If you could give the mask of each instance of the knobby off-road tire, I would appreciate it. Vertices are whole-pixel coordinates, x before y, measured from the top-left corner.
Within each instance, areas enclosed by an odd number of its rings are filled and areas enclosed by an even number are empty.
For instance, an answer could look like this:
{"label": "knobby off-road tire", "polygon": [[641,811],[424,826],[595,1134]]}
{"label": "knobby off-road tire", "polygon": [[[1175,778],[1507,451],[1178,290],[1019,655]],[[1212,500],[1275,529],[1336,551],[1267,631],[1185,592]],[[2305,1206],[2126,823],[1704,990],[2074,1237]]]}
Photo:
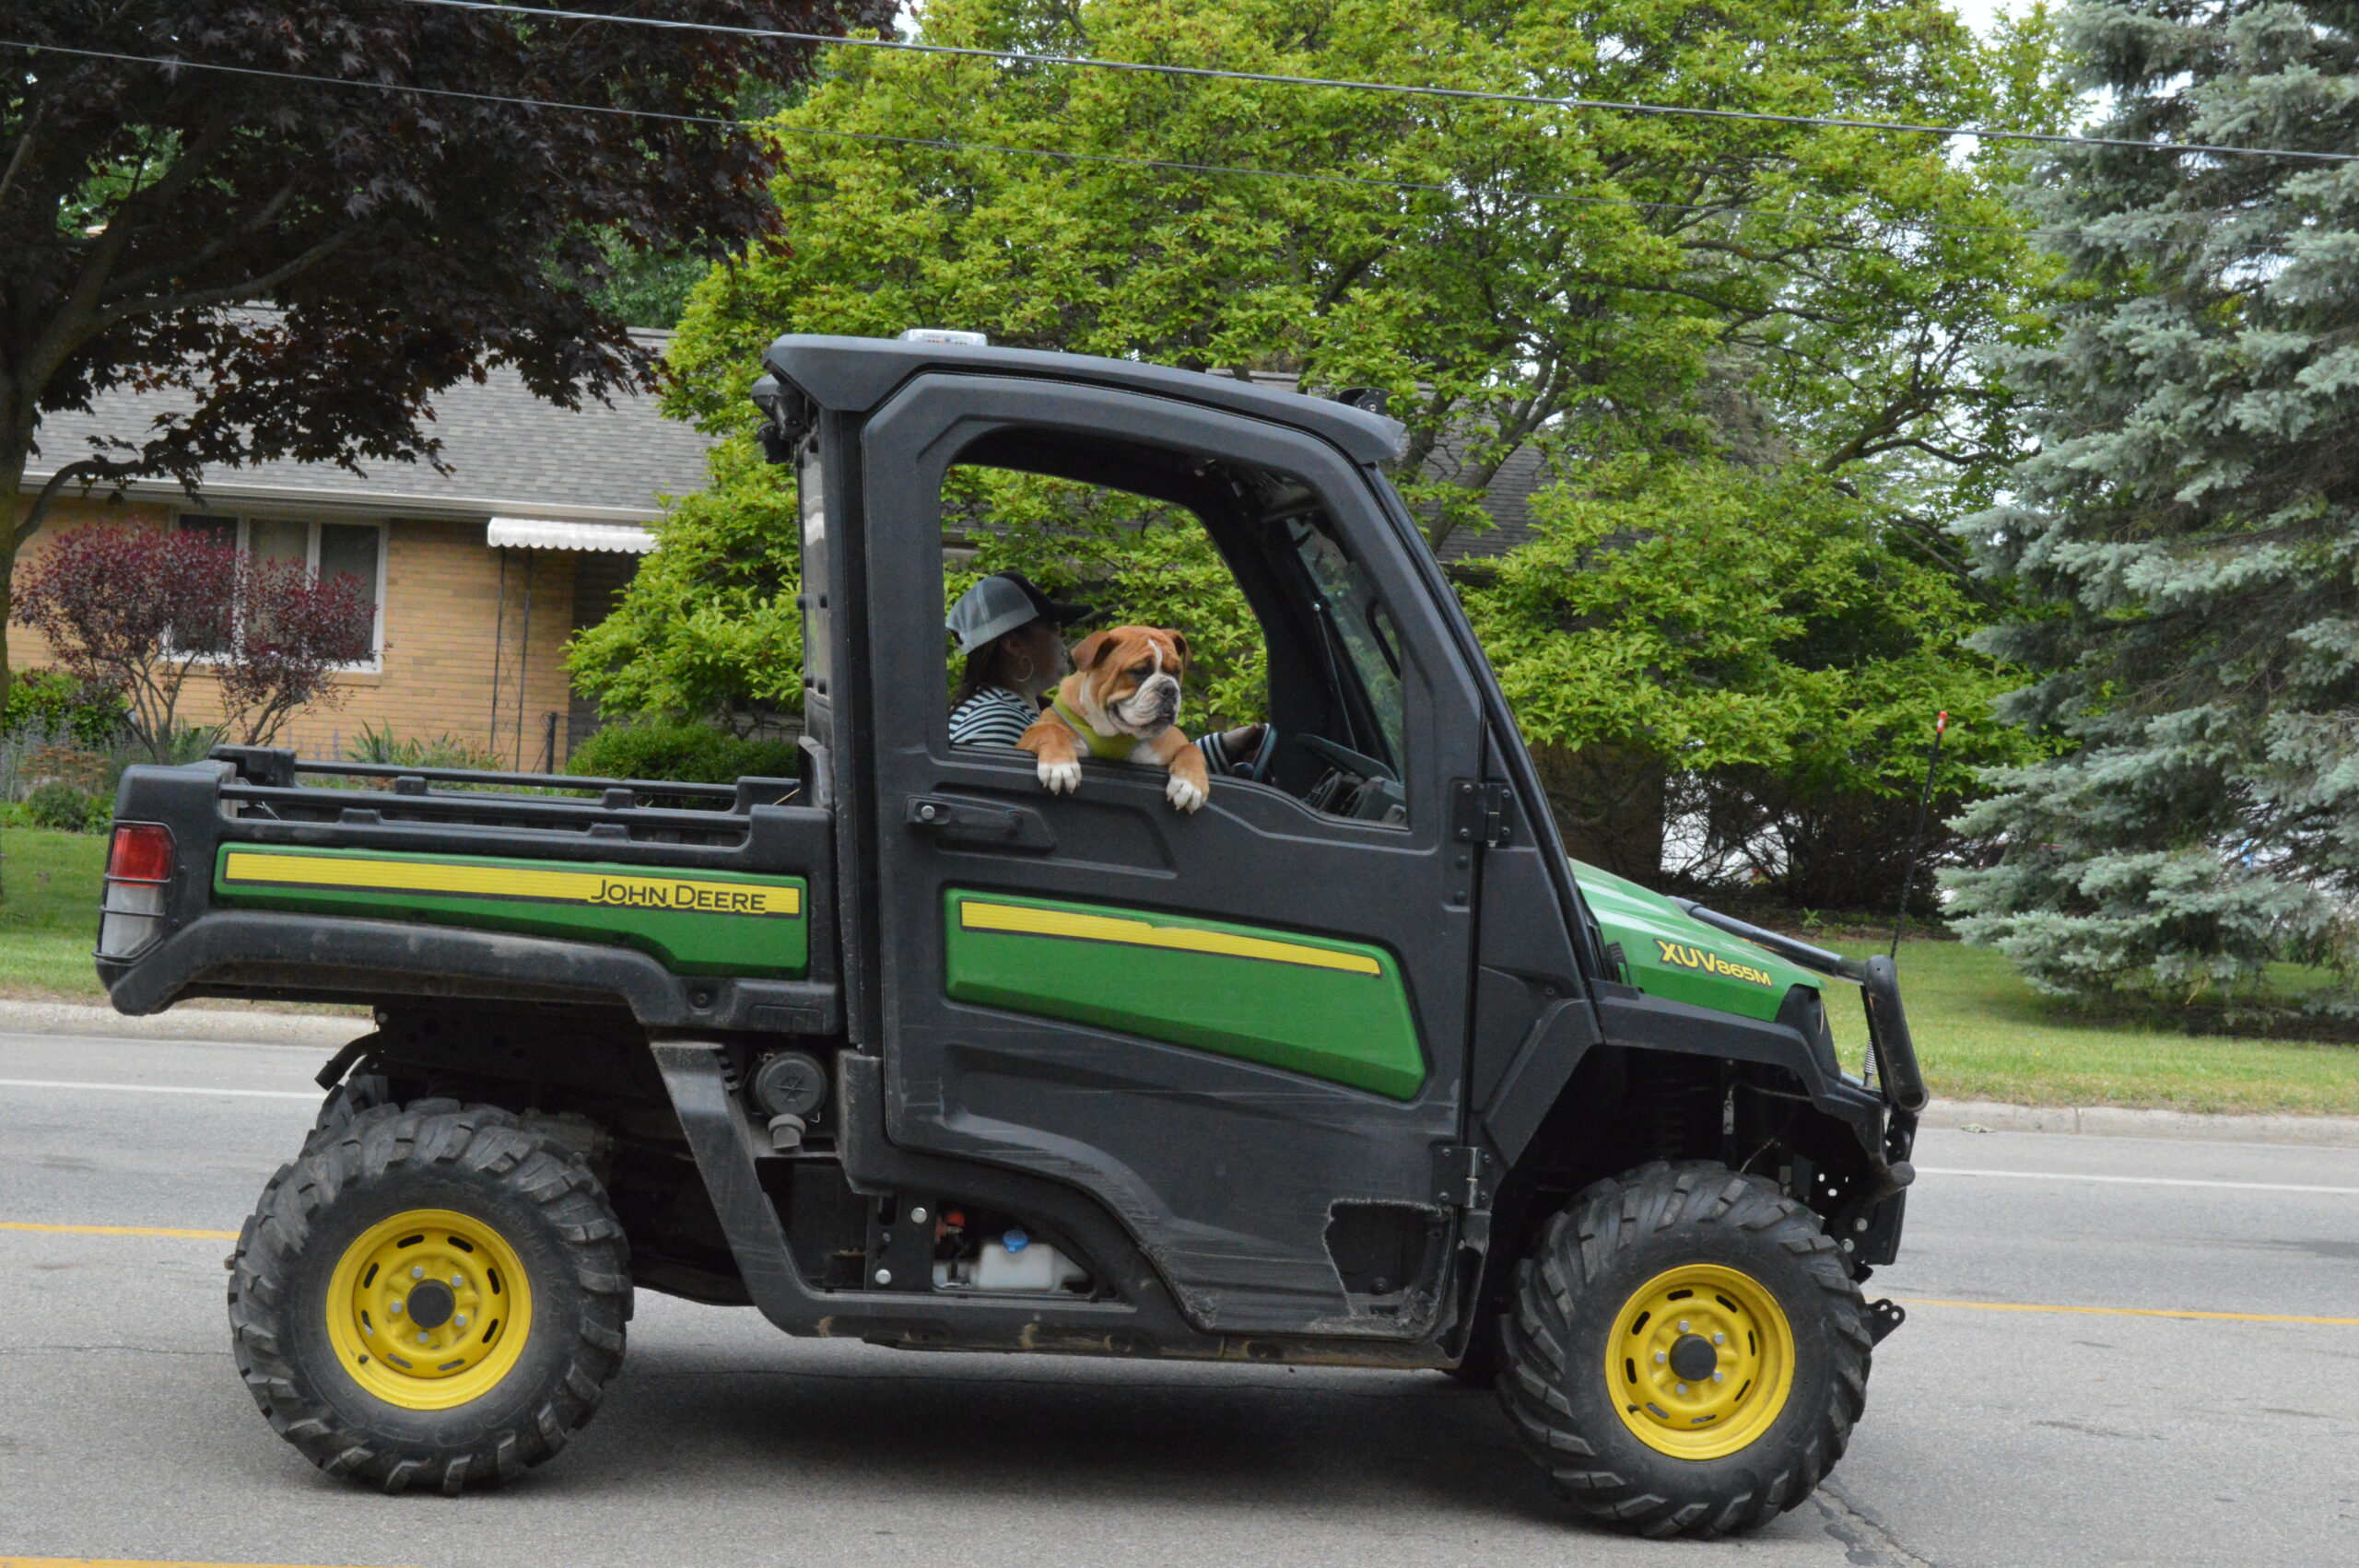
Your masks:
{"label": "knobby off-road tire", "polygon": [[[232,1254],[229,1309],[235,1360],[247,1388],[273,1427],[323,1469],[375,1483],[393,1493],[419,1484],[456,1494],[470,1484],[499,1483],[554,1456],[594,1411],[622,1357],[632,1301],[625,1236],[588,1166],[495,1107],[430,1100],[362,1109],[338,1128],[315,1130],[299,1158],[271,1177]],[[418,1331],[430,1329],[436,1351],[417,1352]]]}
{"label": "knobby off-road tire", "polygon": [[1838,1248],[1809,1210],[1760,1177],[1742,1176],[1715,1163],[1652,1164],[1589,1188],[1543,1226],[1520,1267],[1501,1332],[1498,1396],[1522,1443],[1567,1500],[1583,1512],[1651,1537],[1715,1535],[1755,1528],[1804,1500],[1837,1460],[1863,1408],[1872,1346],[1863,1303]]}
{"label": "knobby off-road tire", "polygon": [[327,1092],[306,1143],[343,1133],[360,1113],[392,1102],[392,1091],[388,1076],[365,1065],[351,1073]]}

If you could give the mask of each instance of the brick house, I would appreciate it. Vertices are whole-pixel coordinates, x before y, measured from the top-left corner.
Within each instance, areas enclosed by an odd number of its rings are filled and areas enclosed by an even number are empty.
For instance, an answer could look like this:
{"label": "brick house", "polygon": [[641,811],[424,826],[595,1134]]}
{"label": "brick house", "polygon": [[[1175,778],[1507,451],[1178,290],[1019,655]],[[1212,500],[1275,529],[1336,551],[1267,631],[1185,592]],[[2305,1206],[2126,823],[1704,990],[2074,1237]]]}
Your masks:
{"label": "brick house", "polygon": [[[194,500],[172,480],[132,484],[123,498],[62,497],[19,559],[29,562],[62,533],[97,521],[216,530],[248,550],[353,574],[372,588],[378,611],[374,657],[337,677],[344,702],[299,714],[279,739],[307,755],[336,755],[366,724],[405,739],[449,736],[492,751],[512,766],[559,763],[596,724],[594,711],[572,696],[561,656],[571,634],[602,619],[653,541],[646,526],[661,513],[659,497],[701,487],[708,440],[687,426],[661,417],[650,398],[628,395],[568,411],[532,396],[512,370],[494,370],[485,384],[462,383],[435,399],[432,430],[441,440],[446,474],[422,463],[365,463],[363,474],[326,465],[281,462],[205,474]],[[27,489],[35,492],[55,466],[86,451],[90,435],[135,436],[146,428],[163,399],[120,391],[99,400],[91,412],[48,415]],[[49,663],[49,651],[34,632],[10,628],[10,663],[19,671]],[[200,674],[182,697],[186,718],[203,723],[216,712]],[[634,334],[658,351],[667,333]]]}

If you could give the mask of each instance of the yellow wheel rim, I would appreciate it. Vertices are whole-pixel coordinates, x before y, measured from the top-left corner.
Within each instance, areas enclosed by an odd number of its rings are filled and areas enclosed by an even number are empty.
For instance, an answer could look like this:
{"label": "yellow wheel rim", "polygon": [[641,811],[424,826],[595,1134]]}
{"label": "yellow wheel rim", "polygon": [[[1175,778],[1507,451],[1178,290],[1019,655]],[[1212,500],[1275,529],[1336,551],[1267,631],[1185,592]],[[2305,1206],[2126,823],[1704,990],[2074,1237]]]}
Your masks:
{"label": "yellow wheel rim", "polygon": [[1795,1343],[1787,1318],[1772,1293],[1734,1268],[1698,1263],[1668,1270],[1649,1281],[1627,1298],[1615,1319],[1606,1348],[1606,1375],[1623,1422],[1649,1447],[1682,1459],[1707,1460],[1735,1453],[1758,1437],[1777,1420],[1791,1390]]}
{"label": "yellow wheel rim", "polygon": [[324,1307],[329,1336],[342,1366],[364,1390],[389,1403],[410,1410],[443,1410],[467,1403],[495,1387],[517,1363],[529,1337],[532,1314],[531,1285],[516,1251],[496,1229],[473,1217],[448,1210],[406,1211],[370,1227],[345,1250],[331,1277]]}

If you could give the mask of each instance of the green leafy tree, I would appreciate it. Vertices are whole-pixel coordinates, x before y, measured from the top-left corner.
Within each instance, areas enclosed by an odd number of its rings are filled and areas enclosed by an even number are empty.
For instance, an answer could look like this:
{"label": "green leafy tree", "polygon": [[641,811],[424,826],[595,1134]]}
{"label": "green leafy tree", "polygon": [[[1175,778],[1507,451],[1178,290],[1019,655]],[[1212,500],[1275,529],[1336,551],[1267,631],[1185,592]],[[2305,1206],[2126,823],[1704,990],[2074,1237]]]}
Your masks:
{"label": "green leafy tree", "polygon": [[[1220,374],[1281,376],[1305,391],[1379,386],[1411,434],[1397,479],[1437,547],[1485,528],[1484,488],[1520,453],[1583,484],[1566,508],[1625,505],[1659,521],[1697,487],[1753,500],[1850,497],[1851,556],[1891,579],[1946,584],[1940,608],[1873,628],[1802,612],[1822,687],[1854,662],[1881,673],[1905,645],[1924,709],[1971,708],[1989,666],[1954,647],[1979,612],[1946,521],[1987,495],[1986,476],[2014,453],[2007,391],[1975,372],[1971,345],[2035,329],[2022,300],[2040,275],[2007,203],[2013,166],[1928,138],[1829,126],[1686,119],[850,51],[774,127],[791,167],[775,183],[784,244],[745,252],[700,286],[670,352],[670,408],[720,433],[743,429],[762,347],[786,330],[886,335],[921,323],[984,330],[999,342],[1152,359]],[[2039,18],[1986,49],[1933,0],[1756,0],[1708,9],[1640,3],[1126,0],[1126,4],[937,0],[921,18],[928,41],[1785,114],[2042,123],[2059,112]],[[1706,765],[1680,735],[1731,727],[1728,694],[1679,687],[1682,672],[1563,649],[1562,605],[1527,585],[1640,535],[1611,528],[1579,545],[1543,540],[1484,602],[1496,654],[1537,733],[1563,739],[1564,761],[1635,785],[1636,806],[1603,829],[1659,840],[1665,779]],[[1211,623],[1243,607],[1205,598],[1218,566],[1174,529],[1126,527],[1039,486],[999,492],[1005,527],[978,538],[978,567],[1019,564],[1049,582],[1111,584],[1121,605],[1185,604],[1182,625],[1225,647],[1214,706],[1223,718],[1251,711],[1259,651]],[[1872,705],[1880,725],[1803,731],[1825,713],[1764,675],[1743,723],[1760,743],[1719,745],[1711,766],[1772,769],[1848,761],[1841,788],[1873,796],[1918,764],[1898,696]],[[1638,550],[1614,578],[1645,604],[1687,616],[1694,580],[1639,579],[1674,567],[1668,550]],[[1585,680],[1657,682],[1652,694],[1558,689],[1567,670]],[[673,657],[662,614],[640,622],[651,667]],[[587,657],[634,663],[631,637],[617,634]],[[651,608],[674,580],[651,564]],[[1917,614],[1897,591],[1872,603]]]}
{"label": "green leafy tree", "polygon": [[[2071,147],[2048,160],[2039,201],[2079,288],[2053,346],[2015,355],[2009,374],[2039,401],[2042,449],[2014,473],[2015,501],[1971,522],[1990,571],[2012,579],[2034,607],[1982,641],[2036,676],[2001,711],[2062,748],[2047,761],[2006,773],[1966,824],[2005,843],[1997,866],[1954,879],[1960,930],[2009,954],[2036,984],[2058,990],[2236,1001],[2276,959],[2352,967],[2359,873],[2359,499],[2349,460],[2359,436],[2359,189],[2349,165],[2305,159]],[[2066,14],[2069,39],[2112,109],[2104,135],[2359,153],[2359,33],[2348,6],[2309,3],[2084,0]],[[2348,980],[2319,1000],[2353,1007]]]}
{"label": "green leafy tree", "polygon": [[735,720],[741,728],[800,709],[802,648],[798,591],[800,532],[792,472],[765,463],[749,436],[739,435],[714,449],[708,488],[675,501],[656,528],[659,545],[643,562],[612,615],[575,638],[568,655],[575,684],[609,715]]}
{"label": "green leafy tree", "polygon": [[[1438,546],[1459,530],[1485,528],[1480,493],[1510,457],[1532,445],[1564,457],[1717,444],[1714,402],[1749,402],[1779,430],[1765,445],[1841,465],[1905,452],[1964,463],[1991,448],[2000,399],[1963,369],[1971,341],[2009,331],[2023,250],[2001,189],[1937,140],[1847,129],[1676,119],[945,58],[846,53],[832,77],[774,123],[796,158],[776,186],[787,244],[749,252],[717,273],[692,304],[672,357],[675,409],[725,427],[741,423],[761,346],[782,329],[884,334],[927,322],[985,330],[998,342],[1145,358],[1226,373],[1285,372],[1306,390],[1382,386],[1412,434],[1400,478]],[[1168,0],[1069,6],[1037,0],[946,0],[925,9],[927,41],[1495,90],[1686,103],[1744,111],[1945,120],[2022,116],[2045,86],[2014,56],[1987,53],[1933,0],[1769,0],[1712,10],[1640,4],[1420,5],[1405,0]],[[1228,166],[1318,177],[1292,181],[1121,160]]]}
{"label": "green leafy tree", "polygon": [[[2023,758],[2023,737],[1987,722],[1988,701],[2011,682],[1992,661],[1959,657],[1958,640],[1983,624],[1979,607],[1950,571],[1889,544],[1889,519],[1844,483],[1800,466],[1755,470],[1720,460],[1625,461],[1536,498],[1537,538],[1465,597],[1576,852],[1624,874],[1654,879],[1661,864],[1665,807],[1680,803],[1705,829],[1685,855],[1694,880],[1758,879],[1777,883],[1799,904],[1858,904],[1863,888],[1896,889],[1911,802],[1924,777],[1920,740],[1940,708],[1960,720],[1940,788],[1953,795],[1967,782],[1967,764]],[[1892,819],[1861,850],[1862,812]]]}

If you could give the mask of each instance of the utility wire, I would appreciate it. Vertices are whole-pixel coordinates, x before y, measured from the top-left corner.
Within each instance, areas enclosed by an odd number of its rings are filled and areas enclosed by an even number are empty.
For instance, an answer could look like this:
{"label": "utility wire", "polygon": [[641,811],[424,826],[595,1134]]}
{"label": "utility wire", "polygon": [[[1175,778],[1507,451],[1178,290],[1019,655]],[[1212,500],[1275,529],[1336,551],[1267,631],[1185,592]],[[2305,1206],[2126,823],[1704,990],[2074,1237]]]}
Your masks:
{"label": "utility wire", "polygon": [[[0,48],[153,65],[171,70],[197,70],[461,100],[956,151],[969,151],[1168,171],[1234,175],[1464,197],[1468,188],[1437,181],[1400,181],[1307,170],[1287,170],[1011,146],[954,139],[895,135],[604,105],[586,104],[309,74],[0,39]],[[1491,193],[1505,199],[1706,214],[1750,214],[1837,227],[1847,222],[1870,222],[1898,232],[1959,232],[2021,236],[2025,229],[2004,226],[1783,211],[1744,203],[1684,203],[1571,193],[1507,190]]]}
{"label": "utility wire", "polygon": [[1315,88],[1665,117],[1684,117],[1830,128],[1863,129],[1962,138],[2111,147],[2156,152],[2284,158],[2334,162],[2359,161],[2359,153],[2154,141],[1945,124],[1779,113],[1506,92],[1112,60],[1091,56],[1039,53],[777,29],[730,24],[623,16],[509,4],[497,0],[403,0],[409,4],[552,19],[709,32],[840,47],[988,59],[1017,64],[1059,65],[1182,77]]}

